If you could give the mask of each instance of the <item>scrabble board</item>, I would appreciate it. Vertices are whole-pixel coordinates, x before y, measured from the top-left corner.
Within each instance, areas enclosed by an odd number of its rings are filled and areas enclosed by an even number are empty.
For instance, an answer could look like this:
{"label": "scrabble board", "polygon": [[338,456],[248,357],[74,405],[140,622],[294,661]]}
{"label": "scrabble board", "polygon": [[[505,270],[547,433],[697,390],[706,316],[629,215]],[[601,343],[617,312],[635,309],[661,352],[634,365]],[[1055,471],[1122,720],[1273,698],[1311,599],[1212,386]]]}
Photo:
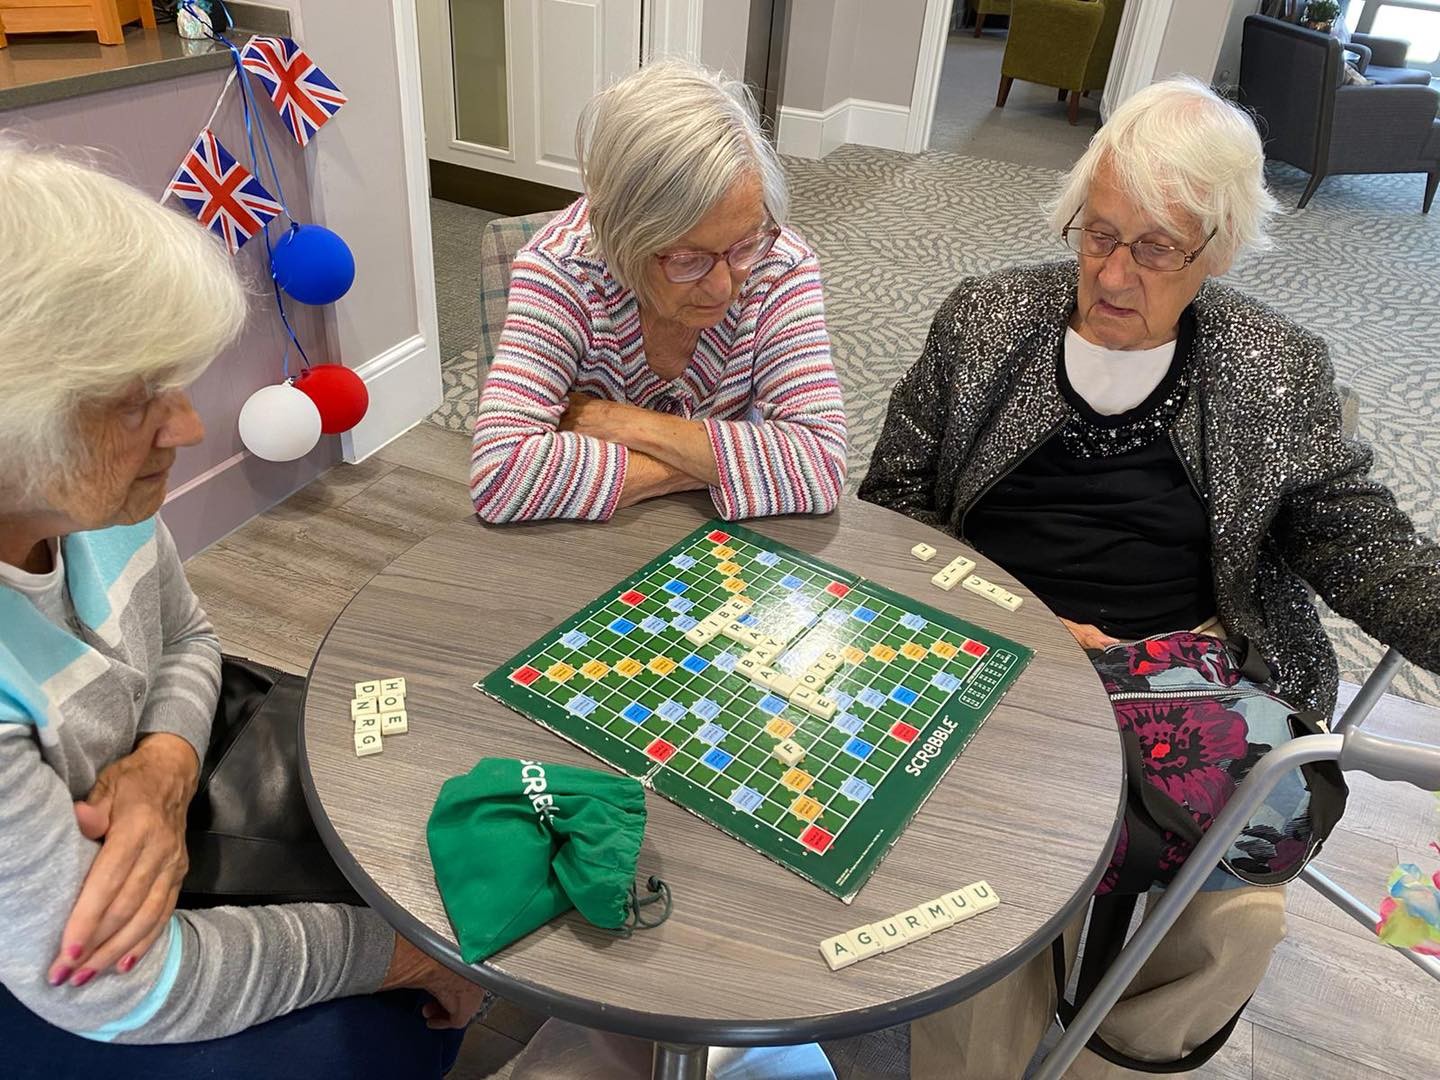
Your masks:
{"label": "scrabble board", "polygon": [[[1032,650],[739,526],[713,521],[701,527],[485,677],[475,686],[847,902],[852,899],[1033,655]],[[776,747],[786,739],[799,744],[805,758],[792,766],[777,759]],[[818,696],[798,694],[799,681],[818,672],[823,677]],[[751,653],[758,648],[773,653],[759,682]]]}

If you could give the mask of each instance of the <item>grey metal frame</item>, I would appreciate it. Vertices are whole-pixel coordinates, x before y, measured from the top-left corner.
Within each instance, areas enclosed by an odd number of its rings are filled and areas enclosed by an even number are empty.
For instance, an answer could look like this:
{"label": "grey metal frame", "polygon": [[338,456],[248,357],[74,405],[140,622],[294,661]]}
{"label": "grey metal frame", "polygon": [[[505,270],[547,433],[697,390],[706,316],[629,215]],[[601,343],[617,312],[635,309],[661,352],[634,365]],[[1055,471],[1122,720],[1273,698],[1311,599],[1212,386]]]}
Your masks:
{"label": "grey metal frame", "polygon": [[[1400,780],[1428,790],[1440,789],[1440,747],[1364,733],[1359,726],[1387,688],[1404,659],[1392,649],[1387,651],[1341,719],[1335,733],[1299,737],[1268,752],[1254,768],[1115,961],[1034,1076],[1034,1080],[1058,1080],[1079,1055],[1104,1018],[1247,823],[1277,783],[1294,768],[1316,761],[1337,760],[1343,770],[1365,772],[1385,780]],[[1361,921],[1374,925],[1375,913],[1310,867],[1302,875],[1329,899]],[[1440,980],[1440,963],[1407,950],[1401,950],[1418,966]]]}

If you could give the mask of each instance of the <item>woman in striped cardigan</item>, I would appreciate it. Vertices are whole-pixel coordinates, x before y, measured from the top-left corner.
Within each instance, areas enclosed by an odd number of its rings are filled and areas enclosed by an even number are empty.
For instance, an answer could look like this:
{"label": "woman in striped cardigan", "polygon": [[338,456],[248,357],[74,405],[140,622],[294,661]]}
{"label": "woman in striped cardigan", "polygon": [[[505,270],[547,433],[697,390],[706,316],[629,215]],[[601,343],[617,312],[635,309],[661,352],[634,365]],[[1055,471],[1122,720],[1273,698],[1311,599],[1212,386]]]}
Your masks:
{"label": "woman in striped cardigan", "polygon": [[607,519],[619,508],[669,492],[707,488],[721,517],[732,519],[787,513],[827,513],[835,506],[846,473],[847,429],[824,322],[819,268],[815,255],[784,222],[789,198],[779,160],[761,132],[753,101],[742,84],[672,61],[646,67],[595,97],[581,118],[577,142],[585,193],[520,250],[513,267],[506,324],[478,405],[470,481],[476,512],[490,523],[551,518]]}

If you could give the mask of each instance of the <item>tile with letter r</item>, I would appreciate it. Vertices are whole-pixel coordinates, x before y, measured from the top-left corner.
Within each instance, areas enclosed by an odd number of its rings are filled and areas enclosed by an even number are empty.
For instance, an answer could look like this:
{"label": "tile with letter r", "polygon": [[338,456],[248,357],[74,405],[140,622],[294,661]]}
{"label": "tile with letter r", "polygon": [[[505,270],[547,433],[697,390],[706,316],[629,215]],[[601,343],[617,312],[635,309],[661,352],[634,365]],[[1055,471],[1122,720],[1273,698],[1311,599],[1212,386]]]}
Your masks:
{"label": "tile with letter r", "polygon": [[693,674],[699,674],[705,670],[709,665],[709,661],[696,654],[692,653],[687,656],[681,661],[680,666],[685,670]]}
{"label": "tile with letter r", "polygon": [[753,813],[755,809],[763,803],[764,797],[760,792],[752,788],[742,785],[731,794],[728,801],[739,810],[748,813]]}
{"label": "tile with letter r", "polygon": [[720,714],[721,710],[719,704],[710,699],[702,697],[691,707],[691,713],[701,720],[710,721]]}
{"label": "tile with letter r", "polygon": [[673,700],[666,700],[655,709],[656,713],[666,720],[672,723],[677,722],[687,714],[684,706]]}
{"label": "tile with letter r", "polygon": [[716,724],[707,722],[697,731],[695,737],[702,742],[712,746],[723,740],[727,734],[726,729]]}
{"label": "tile with letter r", "polygon": [[866,801],[872,796],[874,789],[872,785],[857,777],[852,776],[846,779],[841,785],[839,790],[842,795],[858,803],[862,803]]}
{"label": "tile with letter r", "polygon": [[852,737],[843,748],[843,752],[862,761],[867,759],[874,750],[874,746],[870,743],[857,737]]}
{"label": "tile with letter r", "polygon": [[568,632],[560,638],[561,644],[571,649],[579,649],[590,643],[590,638],[580,630],[576,629]]}
{"label": "tile with letter r", "polygon": [[566,705],[566,710],[577,717],[585,718],[598,707],[598,701],[582,693],[572,698]]}
{"label": "tile with letter r", "polygon": [[669,625],[665,620],[655,615],[650,615],[641,621],[640,628],[653,635],[665,631]]}
{"label": "tile with letter r", "polygon": [[678,554],[670,560],[671,565],[680,570],[688,570],[696,565],[696,560],[691,556],[684,554]]}
{"label": "tile with letter r", "polygon": [[618,617],[609,624],[609,629],[620,636],[626,635],[636,629],[637,624],[630,620],[623,617]]}
{"label": "tile with letter r", "polygon": [[713,747],[700,759],[704,764],[717,772],[722,772],[734,760],[733,755],[717,747]]}
{"label": "tile with letter r", "polygon": [[914,704],[919,697],[919,693],[909,687],[903,686],[897,686],[891,691],[890,698],[900,704],[907,707]]}
{"label": "tile with letter r", "polygon": [[621,711],[620,715],[632,724],[639,725],[644,723],[652,714],[651,710],[638,702],[632,702]]}
{"label": "tile with letter r", "polygon": [[773,716],[777,715],[785,709],[787,703],[784,699],[772,694],[768,694],[762,698],[758,705],[761,710]]}
{"label": "tile with letter r", "polygon": [[673,595],[677,596],[687,591],[689,587],[688,584],[678,579],[672,579],[662,586],[663,590]]}

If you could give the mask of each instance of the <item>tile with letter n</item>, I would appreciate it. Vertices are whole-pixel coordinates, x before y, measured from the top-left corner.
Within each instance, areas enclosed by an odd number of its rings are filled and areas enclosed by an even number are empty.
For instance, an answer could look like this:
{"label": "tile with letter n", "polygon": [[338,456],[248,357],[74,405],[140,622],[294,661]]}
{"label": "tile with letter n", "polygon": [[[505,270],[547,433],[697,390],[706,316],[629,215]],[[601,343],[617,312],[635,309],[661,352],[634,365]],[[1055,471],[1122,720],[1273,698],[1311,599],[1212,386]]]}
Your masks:
{"label": "tile with letter n", "polygon": [[[475,687],[591,753],[835,896],[851,899],[1033,656],[1021,645],[738,525],[714,521],[694,531],[489,673]],[[784,642],[775,669],[798,680],[823,657],[831,657],[822,695],[835,709],[811,715],[783,685],[757,686],[739,665],[751,646],[725,635],[685,634],[720,615],[751,633]],[[775,759],[774,748],[791,738],[805,754],[791,766]]]}

